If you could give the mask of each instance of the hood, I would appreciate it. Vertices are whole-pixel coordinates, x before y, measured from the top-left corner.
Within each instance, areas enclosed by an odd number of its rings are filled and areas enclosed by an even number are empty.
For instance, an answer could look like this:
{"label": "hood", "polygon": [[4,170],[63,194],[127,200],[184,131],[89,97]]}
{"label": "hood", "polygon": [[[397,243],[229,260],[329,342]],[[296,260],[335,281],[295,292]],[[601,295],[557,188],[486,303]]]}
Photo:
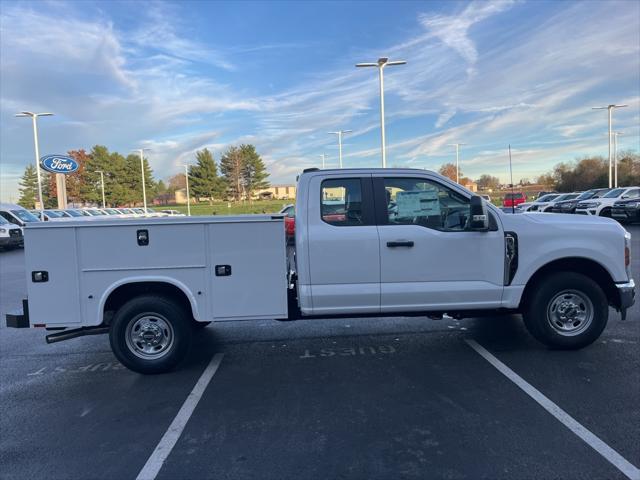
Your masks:
{"label": "hood", "polygon": [[546,225],[553,229],[578,230],[588,232],[596,229],[600,231],[604,230],[625,231],[618,222],[610,218],[597,216],[579,215],[566,215],[532,212],[525,212],[519,215],[501,215],[501,219],[505,230],[512,229],[517,232],[519,228],[530,228],[539,225]]}

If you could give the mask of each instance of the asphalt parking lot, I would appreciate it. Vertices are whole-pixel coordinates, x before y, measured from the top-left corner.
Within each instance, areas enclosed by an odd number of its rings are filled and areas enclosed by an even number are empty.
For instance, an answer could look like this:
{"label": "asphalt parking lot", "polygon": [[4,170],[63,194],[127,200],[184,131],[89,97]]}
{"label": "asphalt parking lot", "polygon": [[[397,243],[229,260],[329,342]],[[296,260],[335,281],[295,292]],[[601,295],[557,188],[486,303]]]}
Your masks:
{"label": "asphalt parking lot", "polygon": [[[612,309],[607,330],[595,344],[578,352],[554,351],[541,346],[527,334],[518,316],[463,320],[408,318],[224,322],[202,330],[187,361],[174,373],[145,377],[124,369],[113,357],[106,336],[85,337],[47,346],[44,331],[0,329],[0,479],[102,479],[149,478],[237,479],[364,478],[529,479],[633,478],[640,463],[640,305],[635,305],[624,322]],[[18,308],[25,292],[23,251],[0,252],[0,314]],[[632,226],[634,277],[640,278],[640,226]],[[205,373],[213,373],[208,383],[201,381]]]}

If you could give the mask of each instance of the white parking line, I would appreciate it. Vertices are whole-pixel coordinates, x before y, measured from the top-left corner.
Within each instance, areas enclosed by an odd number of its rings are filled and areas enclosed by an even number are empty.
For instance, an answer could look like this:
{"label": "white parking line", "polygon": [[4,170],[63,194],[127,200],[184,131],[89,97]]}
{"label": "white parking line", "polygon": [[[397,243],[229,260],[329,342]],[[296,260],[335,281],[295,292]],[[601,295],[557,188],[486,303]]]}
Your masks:
{"label": "white parking line", "polygon": [[185,401],[171,424],[142,469],[136,478],[138,480],[151,480],[155,479],[161,468],[177,442],[203,394],[206,388],[219,367],[224,354],[218,353],[211,360]]}
{"label": "white parking line", "polygon": [[558,420],[619,470],[628,478],[632,480],[640,480],[640,470],[605,443],[598,437],[578,422],[562,409],[494,356],[487,350],[475,341],[470,339],[466,339],[467,344],[504,375]]}

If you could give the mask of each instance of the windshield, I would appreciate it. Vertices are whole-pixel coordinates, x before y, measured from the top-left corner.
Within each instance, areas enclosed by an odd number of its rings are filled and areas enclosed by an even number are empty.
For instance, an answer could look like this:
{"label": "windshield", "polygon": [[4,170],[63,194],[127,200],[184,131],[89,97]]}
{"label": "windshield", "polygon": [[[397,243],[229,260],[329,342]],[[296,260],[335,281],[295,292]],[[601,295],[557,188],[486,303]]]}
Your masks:
{"label": "windshield", "polygon": [[60,212],[53,210],[45,210],[45,214],[50,218],[60,218],[66,216]]}
{"label": "windshield", "polygon": [[611,191],[604,195],[602,198],[615,198],[621,195],[625,190],[626,189],[619,188]]}
{"label": "windshield", "polygon": [[132,209],[135,213],[140,214],[145,214],[145,211],[143,209],[139,208],[134,208],[136,209]]}
{"label": "windshield", "polygon": [[577,197],[576,196],[576,200],[584,200],[592,198],[596,195],[597,195],[597,192],[595,191],[587,191],[585,192],[584,192]]}
{"label": "windshield", "polygon": [[0,216],[0,225],[6,225],[11,223],[7,221],[4,217]]}
{"label": "windshield", "polygon": [[80,217],[84,215],[75,210],[65,210],[65,213],[72,217]]}
{"label": "windshield", "polygon": [[543,195],[542,197],[538,199],[538,202],[547,202],[555,199],[560,195],[556,194],[546,194],[548,195]]}
{"label": "windshield", "polygon": [[117,210],[108,208],[108,209],[103,210],[108,214],[111,215],[118,215],[120,214]]}
{"label": "windshield", "polygon": [[95,209],[88,209],[90,210],[86,210],[90,215],[97,216],[103,216],[107,214],[103,212]]}
{"label": "windshield", "polygon": [[40,220],[34,215],[26,210],[11,210],[11,213],[15,216],[21,220],[26,223],[33,222],[37,222]]}

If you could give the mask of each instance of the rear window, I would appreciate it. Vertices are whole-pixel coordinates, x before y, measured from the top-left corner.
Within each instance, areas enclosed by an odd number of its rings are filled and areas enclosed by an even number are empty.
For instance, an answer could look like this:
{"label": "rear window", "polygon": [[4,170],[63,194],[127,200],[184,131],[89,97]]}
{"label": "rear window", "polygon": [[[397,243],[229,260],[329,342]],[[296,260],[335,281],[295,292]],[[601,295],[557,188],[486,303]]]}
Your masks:
{"label": "rear window", "polygon": [[321,187],[321,217],[323,221],[329,224],[337,226],[359,226],[364,224],[362,212],[362,188],[360,179],[337,179],[333,180],[323,180]]}
{"label": "rear window", "polygon": [[505,195],[505,199],[510,200],[515,199],[519,199],[523,198],[523,194],[521,193],[508,193]]}

